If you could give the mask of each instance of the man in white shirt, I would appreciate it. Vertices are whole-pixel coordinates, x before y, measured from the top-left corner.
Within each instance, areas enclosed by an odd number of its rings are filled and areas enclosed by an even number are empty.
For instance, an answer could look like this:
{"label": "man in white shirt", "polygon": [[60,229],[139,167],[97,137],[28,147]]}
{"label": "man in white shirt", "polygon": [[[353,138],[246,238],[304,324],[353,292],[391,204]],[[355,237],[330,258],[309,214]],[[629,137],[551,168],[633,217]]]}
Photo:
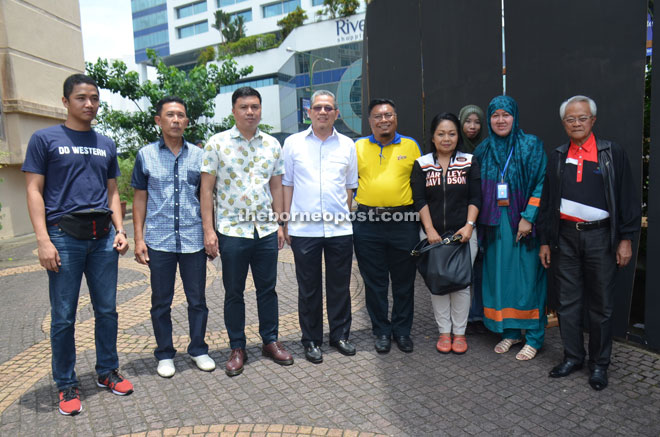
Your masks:
{"label": "man in white shirt", "polygon": [[308,113],[312,123],[311,128],[286,138],[283,150],[285,173],[282,180],[284,192],[285,237],[293,249],[299,293],[299,319],[306,359],[314,364],[322,362],[323,325],[322,274],[321,257],[324,252],[326,271],[326,303],[330,330],[329,343],[345,355],[355,355],[356,349],[348,340],[352,318],[349,286],[352,260],[352,226],[350,218],[350,210],[353,193],[358,184],[357,159],[353,141],[335,130],[334,123],[339,114],[334,95],[327,90],[318,90],[312,96],[312,102]]}

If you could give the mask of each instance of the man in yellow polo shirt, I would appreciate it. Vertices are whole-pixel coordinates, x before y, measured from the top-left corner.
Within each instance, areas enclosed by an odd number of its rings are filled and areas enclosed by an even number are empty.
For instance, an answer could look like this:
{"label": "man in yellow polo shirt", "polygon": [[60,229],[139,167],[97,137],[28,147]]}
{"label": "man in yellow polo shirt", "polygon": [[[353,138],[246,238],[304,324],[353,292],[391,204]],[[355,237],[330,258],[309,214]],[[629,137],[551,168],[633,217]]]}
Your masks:
{"label": "man in yellow polo shirt", "polygon": [[[353,226],[354,247],[360,271],[365,284],[367,309],[372,322],[372,331],[376,337],[375,348],[378,353],[387,353],[390,349],[392,336],[402,352],[413,352],[413,344],[410,334],[413,319],[416,267],[410,252],[419,240],[418,222],[414,213],[410,177],[414,161],[421,156],[421,149],[415,140],[397,133],[397,116],[394,102],[388,99],[375,99],[369,103],[369,121],[372,135],[356,141],[359,183],[356,196],[358,211]],[[388,286],[391,277],[393,303],[391,320],[388,313]]]}

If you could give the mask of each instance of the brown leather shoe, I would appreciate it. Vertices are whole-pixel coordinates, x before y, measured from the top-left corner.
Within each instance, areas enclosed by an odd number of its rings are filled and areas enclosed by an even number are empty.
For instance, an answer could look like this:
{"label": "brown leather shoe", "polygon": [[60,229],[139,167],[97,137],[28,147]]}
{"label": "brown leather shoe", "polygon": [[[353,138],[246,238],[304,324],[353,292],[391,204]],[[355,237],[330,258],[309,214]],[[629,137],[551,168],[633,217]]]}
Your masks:
{"label": "brown leather shoe", "polygon": [[244,364],[248,359],[247,353],[245,349],[238,348],[232,349],[230,357],[226,364],[225,372],[229,377],[236,376],[242,373]]}
{"label": "brown leather shoe", "polygon": [[276,341],[262,346],[262,355],[271,358],[276,363],[282,365],[292,365],[294,361],[292,356],[283,346],[279,341]]}

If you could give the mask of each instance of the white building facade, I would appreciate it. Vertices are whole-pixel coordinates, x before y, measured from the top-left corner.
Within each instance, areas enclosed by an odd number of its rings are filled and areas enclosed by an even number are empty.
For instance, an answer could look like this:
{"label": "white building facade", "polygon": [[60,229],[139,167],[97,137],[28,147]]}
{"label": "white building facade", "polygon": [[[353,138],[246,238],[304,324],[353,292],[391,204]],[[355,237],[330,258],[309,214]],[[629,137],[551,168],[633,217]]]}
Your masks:
{"label": "white building facade", "polygon": [[167,64],[189,69],[195,64],[201,50],[209,46],[216,46],[223,41],[220,32],[211,26],[215,23],[215,10],[220,9],[227,13],[244,16],[246,36],[277,32],[281,29],[276,23],[299,6],[306,11],[308,18],[303,26],[294,29],[278,47],[234,58],[241,67],[251,65],[254,71],[234,85],[222,88],[216,99],[216,119],[220,120],[231,114],[231,93],[240,86],[252,86],[261,93],[263,102],[262,123],[272,126],[274,135],[281,138],[305,128],[307,122],[305,108],[309,106],[309,98],[312,92],[319,89],[327,89],[336,94],[341,116],[336,125],[340,131],[353,137],[359,136],[361,128],[361,101],[362,43],[364,28],[364,4],[356,15],[331,20],[317,15],[323,8],[321,0],[132,0],[136,63],[146,62],[145,48],[154,48],[164,59]]}

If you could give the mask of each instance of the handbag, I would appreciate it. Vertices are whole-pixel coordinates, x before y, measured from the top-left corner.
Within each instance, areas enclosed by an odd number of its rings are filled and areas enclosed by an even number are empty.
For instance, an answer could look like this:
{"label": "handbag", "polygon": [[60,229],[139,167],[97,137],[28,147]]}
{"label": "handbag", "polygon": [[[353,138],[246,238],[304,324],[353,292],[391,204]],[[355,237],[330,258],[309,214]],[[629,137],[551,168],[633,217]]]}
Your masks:
{"label": "handbag", "polygon": [[76,211],[62,216],[58,224],[62,231],[75,238],[81,240],[95,240],[104,237],[110,232],[111,218],[112,212],[99,209],[89,209],[87,210]]}
{"label": "handbag", "polygon": [[453,231],[443,235],[443,241],[430,245],[425,238],[417,244],[410,254],[416,258],[417,269],[423,278],[431,293],[435,295],[443,295],[466,288],[472,283],[472,267],[469,244],[461,243],[461,234],[453,235]]}

